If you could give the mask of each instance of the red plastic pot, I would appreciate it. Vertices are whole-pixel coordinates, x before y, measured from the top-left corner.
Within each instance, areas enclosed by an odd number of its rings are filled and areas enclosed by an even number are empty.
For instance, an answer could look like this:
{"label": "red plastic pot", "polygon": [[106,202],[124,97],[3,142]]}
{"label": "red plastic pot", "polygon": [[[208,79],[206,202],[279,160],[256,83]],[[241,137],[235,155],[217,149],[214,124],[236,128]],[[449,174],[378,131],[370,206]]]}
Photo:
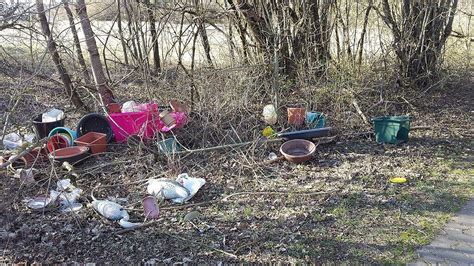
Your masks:
{"label": "red plastic pot", "polygon": [[297,126],[301,126],[303,123],[305,119],[305,112],[306,114],[305,108],[289,108],[287,109],[288,115],[288,123],[291,125]]}
{"label": "red plastic pot", "polygon": [[52,151],[56,150],[68,147],[70,146],[69,144],[69,140],[64,136],[60,134],[56,134],[51,137],[50,138],[47,143],[47,148],[49,152],[54,152]]}
{"label": "red plastic pot", "polygon": [[89,132],[75,140],[76,145],[89,147],[92,154],[94,154],[106,152],[107,148],[107,135],[102,133],[94,132]]}
{"label": "red plastic pot", "polygon": [[74,147],[69,147],[56,150],[48,155],[56,161],[61,163],[66,162],[68,162],[72,164],[77,164],[83,162],[89,155],[88,156],[89,149],[88,147],[78,146],[72,146]]}
{"label": "red plastic pot", "polygon": [[35,162],[37,163],[46,161],[47,159],[48,152],[46,148],[38,147],[35,148],[23,156],[23,158],[27,161],[28,165],[30,165]]}
{"label": "red plastic pot", "polygon": [[120,104],[116,103],[111,103],[107,105],[108,114],[109,113],[121,113],[121,108]]}

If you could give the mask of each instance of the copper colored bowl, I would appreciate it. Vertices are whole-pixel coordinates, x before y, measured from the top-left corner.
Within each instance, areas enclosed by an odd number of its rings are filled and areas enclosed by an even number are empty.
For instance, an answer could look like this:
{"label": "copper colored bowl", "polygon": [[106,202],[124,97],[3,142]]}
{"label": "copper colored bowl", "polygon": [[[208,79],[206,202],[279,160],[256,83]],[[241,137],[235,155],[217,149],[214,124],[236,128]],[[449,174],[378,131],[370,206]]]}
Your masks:
{"label": "copper colored bowl", "polygon": [[311,159],[316,150],[316,145],[312,142],[307,140],[301,139],[296,139],[285,142],[280,148],[280,151],[289,162],[299,163],[307,161]]}

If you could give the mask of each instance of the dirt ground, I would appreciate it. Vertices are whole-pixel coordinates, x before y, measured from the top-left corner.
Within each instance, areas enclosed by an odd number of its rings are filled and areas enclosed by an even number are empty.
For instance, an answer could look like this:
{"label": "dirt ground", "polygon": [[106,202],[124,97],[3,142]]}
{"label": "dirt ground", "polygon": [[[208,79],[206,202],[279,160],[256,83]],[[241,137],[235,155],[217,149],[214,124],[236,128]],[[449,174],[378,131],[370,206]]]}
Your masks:
{"label": "dirt ground", "polygon": [[[182,172],[207,179],[206,185],[186,205],[175,205],[168,202],[161,203],[161,217],[155,224],[124,233],[118,224],[101,217],[88,206],[75,214],[63,214],[57,211],[45,212],[32,212],[22,200],[46,193],[49,184],[66,175],[65,171],[58,168],[41,177],[36,184],[29,186],[21,185],[19,180],[0,172],[0,246],[2,250],[0,263],[46,263],[76,262],[81,263],[120,263],[285,262],[328,262],[403,263],[412,260],[415,248],[430,242],[449,218],[468,199],[474,195],[473,140],[474,91],[472,81],[455,90],[430,92],[425,99],[411,106],[412,126],[430,126],[430,129],[411,131],[409,143],[398,145],[379,145],[369,136],[338,137],[335,141],[319,145],[316,157],[309,162],[301,164],[282,162],[265,165],[261,164],[270,152],[278,152],[278,143],[251,148],[188,155],[170,159],[153,157],[142,146],[112,145],[107,154],[98,156],[75,169],[80,174],[76,186],[84,190],[81,201],[86,204],[90,201],[91,189],[99,184],[118,186],[98,190],[95,196],[104,199],[109,197],[124,198],[132,221],[140,221],[144,218],[139,201],[146,195],[146,186],[141,184],[119,185],[129,182],[146,179],[170,170],[166,176],[172,178]],[[409,181],[403,185],[390,184],[389,179],[397,176],[406,177]],[[195,227],[183,217],[190,212],[198,212],[200,216],[192,221]],[[31,98],[32,104],[38,103],[37,98]],[[219,199],[231,195],[224,201]]]}

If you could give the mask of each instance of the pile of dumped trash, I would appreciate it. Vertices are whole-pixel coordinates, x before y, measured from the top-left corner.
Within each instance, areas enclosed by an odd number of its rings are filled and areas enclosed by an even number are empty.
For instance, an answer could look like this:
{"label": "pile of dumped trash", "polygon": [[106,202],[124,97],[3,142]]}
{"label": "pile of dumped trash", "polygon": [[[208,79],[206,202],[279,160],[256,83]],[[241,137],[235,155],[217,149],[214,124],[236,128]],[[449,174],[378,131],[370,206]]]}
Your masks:
{"label": "pile of dumped trash", "polygon": [[[160,218],[160,211],[157,201],[166,200],[170,200],[175,203],[184,203],[191,199],[200,189],[206,182],[203,178],[195,178],[191,177],[186,173],[182,173],[174,180],[164,178],[156,179],[151,179],[147,181],[147,196],[142,199],[143,213],[143,221]],[[78,212],[84,207],[82,198],[83,190],[74,186],[70,179],[62,179],[56,182],[56,189],[50,190],[49,195],[45,196],[38,196],[33,198],[25,199],[28,207],[35,211],[58,211],[64,213],[73,211]],[[143,223],[141,222],[130,222],[130,216],[123,206],[117,202],[109,199],[103,200],[96,199],[92,194],[92,201],[89,206],[106,218],[113,221],[117,221],[124,228],[132,228]]]}

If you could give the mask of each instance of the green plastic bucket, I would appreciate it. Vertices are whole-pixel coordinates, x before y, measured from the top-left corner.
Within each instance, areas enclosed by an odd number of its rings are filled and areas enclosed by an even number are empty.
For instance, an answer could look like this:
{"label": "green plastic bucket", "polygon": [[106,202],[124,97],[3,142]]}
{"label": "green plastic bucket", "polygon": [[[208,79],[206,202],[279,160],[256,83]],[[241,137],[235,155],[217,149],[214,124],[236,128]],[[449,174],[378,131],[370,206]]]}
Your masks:
{"label": "green plastic bucket", "polygon": [[385,143],[396,144],[408,141],[408,137],[410,129],[410,122],[411,118],[408,116],[385,116],[381,117],[377,117],[372,119],[377,143]]}

